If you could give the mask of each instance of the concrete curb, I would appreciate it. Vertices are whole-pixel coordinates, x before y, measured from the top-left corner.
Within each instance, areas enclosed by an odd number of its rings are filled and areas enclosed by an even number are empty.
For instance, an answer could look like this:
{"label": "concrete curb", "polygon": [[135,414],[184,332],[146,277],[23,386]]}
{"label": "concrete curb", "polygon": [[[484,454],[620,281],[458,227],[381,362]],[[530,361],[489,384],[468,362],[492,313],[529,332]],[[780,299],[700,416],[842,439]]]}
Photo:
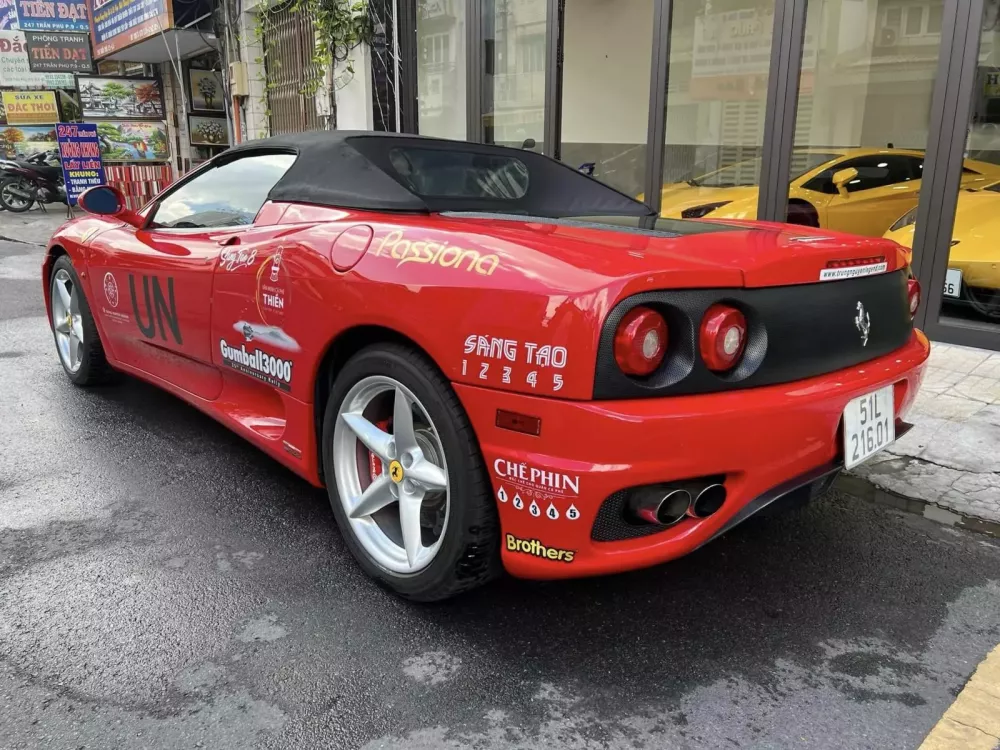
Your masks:
{"label": "concrete curb", "polygon": [[978,532],[1000,539],[1000,523],[965,516],[920,499],[911,498],[880,488],[870,481],[861,477],[846,473],[840,473],[833,486],[847,494],[859,497],[869,502],[887,506],[899,510],[919,515],[942,524]]}

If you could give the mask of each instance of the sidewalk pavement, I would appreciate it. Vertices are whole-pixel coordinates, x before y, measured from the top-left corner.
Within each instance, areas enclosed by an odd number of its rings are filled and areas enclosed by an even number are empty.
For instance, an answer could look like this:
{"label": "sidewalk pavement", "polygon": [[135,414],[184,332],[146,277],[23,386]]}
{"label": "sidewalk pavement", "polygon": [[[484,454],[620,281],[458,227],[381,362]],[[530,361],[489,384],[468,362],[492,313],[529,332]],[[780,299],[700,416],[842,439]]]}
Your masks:
{"label": "sidewalk pavement", "polygon": [[[1000,536],[1000,354],[935,342],[922,389],[908,418],[916,427],[884,452],[840,478],[840,485],[850,493],[924,515],[940,522],[980,529]],[[66,220],[65,206],[51,205],[47,214],[36,208],[22,214],[0,213],[0,238],[45,246],[52,233]]]}
{"label": "sidewalk pavement", "polygon": [[[67,211],[66,206],[58,204],[47,205],[47,212],[43,212],[37,206],[24,213],[13,213],[6,211],[0,211],[0,239],[46,246],[51,236],[67,219]],[[82,216],[82,211],[74,208],[74,216]]]}
{"label": "sidewalk pavement", "polygon": [[[923,385],[907,420],[915,424],[914,429],[881,454],[858,467],[844,479],[845,488],[907,510],[916,511],[936,520],[1000,534],[1000,353],[932,342],[932,351]],[[859,478],[870,484],[867,489],[854,480]]]}

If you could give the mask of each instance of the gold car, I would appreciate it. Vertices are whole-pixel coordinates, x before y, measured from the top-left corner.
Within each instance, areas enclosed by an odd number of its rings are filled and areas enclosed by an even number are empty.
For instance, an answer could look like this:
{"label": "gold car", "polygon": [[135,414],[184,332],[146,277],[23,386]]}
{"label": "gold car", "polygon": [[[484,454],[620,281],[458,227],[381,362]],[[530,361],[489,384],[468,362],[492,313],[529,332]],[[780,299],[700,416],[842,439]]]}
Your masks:
{"label": "gold car", "polygon": [[[793,152],[789,198],[788,222],[871,236],[882,236],[894,221],[917,204],[925,153],[916,150],[855,148],[851,149],[804,149]],[[756,219],[760,158],[730,166],[681,183],[667,184],[662,187],[661,216],[674,218],[703,218]],[[1000,180],[1000,166],[966,159],[963,170],[962,187],[976,188]]]}
{"label": "gold car", "polygon": [[[978,190],[967,190],[960,193],[958,198],[944,291],[945,298],[964,299],[979,313],[994,320],[1000,319],[1000,219],[1000,181]],[[898,220],[884,236],[897,242],[907,248],[912,250],[917,208],[913,208]]]}

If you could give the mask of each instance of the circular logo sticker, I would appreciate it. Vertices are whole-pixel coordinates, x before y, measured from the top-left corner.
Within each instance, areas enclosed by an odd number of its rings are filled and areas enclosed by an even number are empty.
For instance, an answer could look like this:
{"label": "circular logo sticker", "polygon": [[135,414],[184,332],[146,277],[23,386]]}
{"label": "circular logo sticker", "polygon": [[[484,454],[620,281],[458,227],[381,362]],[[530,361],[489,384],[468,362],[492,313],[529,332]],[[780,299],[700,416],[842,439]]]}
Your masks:
{"label": "circular logo sticker", "polygon": [[116,308],[118,304],[119,298],[117,283],[115,278],[111,272],[107,272],[104,277],[103,282],[103,287],[107,302],[112,308]]}
{"label": "circular logo sticker", "polygon": [[389,470],[390,478],[397,484],[402,481],[404,472],[402,466],[399,462],[394,460],[390,463]]}
{"label": "circular logo sticker", "polygon": [[287,271],[283,262],[284,247],[279,246],[272,256],[267,259],[260,265],[257,275],[257,307],[262,320],[268,325],[280,327],[285,315],[285,311],[290,299]]}

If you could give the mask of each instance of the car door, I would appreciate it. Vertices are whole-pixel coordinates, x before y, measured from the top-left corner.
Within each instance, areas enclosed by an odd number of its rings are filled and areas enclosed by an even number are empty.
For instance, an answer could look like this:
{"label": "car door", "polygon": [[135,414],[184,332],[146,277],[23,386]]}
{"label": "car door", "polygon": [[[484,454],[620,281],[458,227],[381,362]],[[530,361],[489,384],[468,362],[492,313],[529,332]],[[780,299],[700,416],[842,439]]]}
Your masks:
{"label": "car door", "polygon": [[100,235],[91,262],[99,315],[114,357],[127,365],[142,370],[205,399],[216,398],[222,389],[222,379],[212,359],[211,320],[214,275],[221,255],[255,227],[253,223],[271,188],[295,158],[290,154],[237,154],[232,159],[213,161],[172,188],[155,202],[142,229],[124,225]]}
{"label": "car door", "polygon": [[829,176],[832,185],[832,176],[843,169],[857,169],[858,175],[846,185],[846,194],[841,194],[834,187],[825,208],[826,220],[822,226],[832,229],[870,236],[882,236],[897,218],[916,205],[919,195],[922,159],[914,156],[891,154],[873,154],[846,160],[833,167]]}

